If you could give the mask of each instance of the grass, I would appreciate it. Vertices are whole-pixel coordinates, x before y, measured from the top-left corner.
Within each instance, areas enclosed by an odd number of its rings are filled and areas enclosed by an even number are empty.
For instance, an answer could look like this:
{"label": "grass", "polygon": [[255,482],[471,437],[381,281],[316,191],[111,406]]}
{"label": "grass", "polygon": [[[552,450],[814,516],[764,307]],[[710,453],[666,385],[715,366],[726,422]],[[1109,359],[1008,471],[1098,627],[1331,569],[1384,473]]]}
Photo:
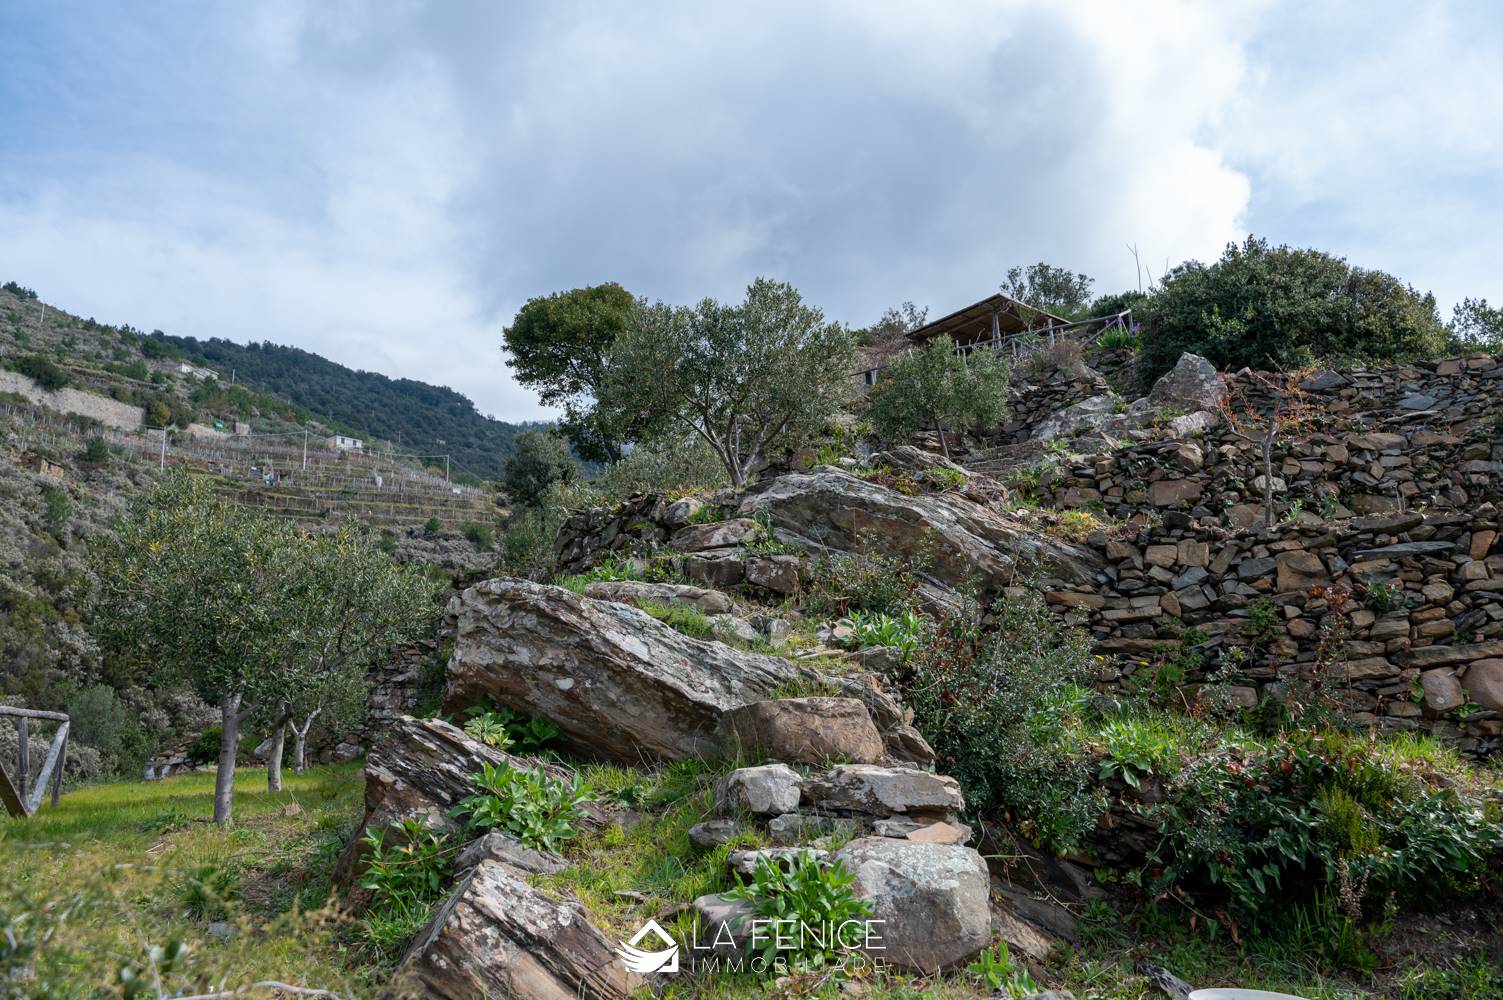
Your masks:
{"label": "grass", "polygon": [[[264,771],[243,768],[236,776],[235,827],[224,831],[211,824],[213,773],[196,773],[153,783],[129,782],[91,786],[66,794],[56,808],[45,806],[32,820],[0,820],[0,921],[18,942],[8,954],[0,932],[0,974],[34,963],[33,997],[83,997],[117,989],[122,968],[152,973],[151,949],[180,944],[186,950],[174,961],[157,964],[165,983],[192,993],[217,983],[238,986],[267,978],[364,994],[372,971],[359,969],[344,952],[346,929],[327,907],[332,866],[358,819],[363,783],[359,765],[336,765],[285,777],[283,793],[266,792]],[[46,945],[30,958],[27,951],[45,935]]]}

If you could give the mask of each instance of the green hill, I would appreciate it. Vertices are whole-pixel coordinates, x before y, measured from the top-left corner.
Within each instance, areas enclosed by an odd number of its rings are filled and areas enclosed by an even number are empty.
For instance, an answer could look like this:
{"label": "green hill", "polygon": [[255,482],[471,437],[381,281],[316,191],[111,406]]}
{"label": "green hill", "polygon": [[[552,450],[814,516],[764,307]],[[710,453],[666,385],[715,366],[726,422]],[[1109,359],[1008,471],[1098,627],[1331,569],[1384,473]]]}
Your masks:
{"label": "green hill", "polygon": [[378,373],[354,370],[299,348],[268,343],[242,345],[218,338],[206,340],[154,334],[148,339],[177,348],[189,357],[227,374],[233,368],[236,382],[253,386],[300,406],[332,426],[348,428],[407,450],[434,450],[451,455],[459,467],[484,478],[498,478],[512,450],[515,434],[525,426],[495,420],[478,412],[471,400],[454,390],[409,379],[394,379]]}

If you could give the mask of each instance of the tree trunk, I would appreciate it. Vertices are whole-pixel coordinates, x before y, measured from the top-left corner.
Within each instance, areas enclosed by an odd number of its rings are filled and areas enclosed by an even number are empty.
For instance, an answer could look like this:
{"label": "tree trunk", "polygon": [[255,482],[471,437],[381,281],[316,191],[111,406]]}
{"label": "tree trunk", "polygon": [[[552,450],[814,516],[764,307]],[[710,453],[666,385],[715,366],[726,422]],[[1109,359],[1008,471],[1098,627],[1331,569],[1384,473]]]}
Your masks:
{"label": "tree trunk", "polygon": [[282,765],[285,747],[288,717],[283,714],[274,719],[270,750],[267,759],[267,768],[268,790],[272,792],[282,791]]}
{"label": "tree trunk", "polygon": [[237,693],[223,697],[220,704],[222,727],[221,742],[216,774],[213,817],[215,823],[222,827],[228,827],[232,820],[232,803],[234,772],[239,740],[239,729],[242,718],[240,711],[242,696]]}
{"label": "tree trunk", "polygon": [[936,428],[941,445],[944,457],[948,462],[951,458],[943,422],[937,420]]}
{"label": "tree trunk", "polygon": [[316,709],[307,716],[300,729],[295,721],[290,724],[294,735],[294,773],[303,774],[306,768],[306,748],[308,735],[315,720],[322,710]]}
{"label": "tree trunk", "polygon": [[1274,441],[1274,429],[1270,428],[1269,432],[1265,436],[1262,443],[1262,457],[1264,481],[1263,496],[1264,501],[1265,529],[1271,531],[1274,525],[1274,495],[1272,471],[1272,449]]}

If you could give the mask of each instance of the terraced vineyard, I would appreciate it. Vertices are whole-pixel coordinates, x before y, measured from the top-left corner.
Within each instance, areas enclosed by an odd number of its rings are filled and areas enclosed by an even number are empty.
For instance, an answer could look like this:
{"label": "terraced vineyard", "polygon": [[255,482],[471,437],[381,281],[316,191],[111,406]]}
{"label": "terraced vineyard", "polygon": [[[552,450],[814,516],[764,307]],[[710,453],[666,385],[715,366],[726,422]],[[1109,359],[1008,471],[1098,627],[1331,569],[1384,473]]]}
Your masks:
{"label": "terraced vineyard", "polygon": [[197,436],[171,430],[164,445],[161,431],[126,432],[107,429],[23,405],[6,404],[2,417],[19,447],[43,457],[81,452],[90,438],[101,438],[124,460],[143,466],[182,466],[214,478],[217,491],[241,504],[312,522],[351,515],[374,525],[399,527],[436,521],[444,528],[459,529],[470,523],[491,524],[506,512],[493,492],[449,480],[413,462],[412,457],[379,452],[332,451],[317,440],[309,440],[305,451],[302,436]]}

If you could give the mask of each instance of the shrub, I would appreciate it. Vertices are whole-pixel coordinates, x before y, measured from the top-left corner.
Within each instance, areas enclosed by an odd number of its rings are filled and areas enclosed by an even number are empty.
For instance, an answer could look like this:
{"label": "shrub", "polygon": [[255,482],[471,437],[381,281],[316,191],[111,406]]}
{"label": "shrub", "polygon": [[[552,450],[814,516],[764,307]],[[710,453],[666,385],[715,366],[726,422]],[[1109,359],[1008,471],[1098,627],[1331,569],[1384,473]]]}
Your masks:
{"label": "shrub", "polygon": [[481,772],[471,775],[480,791],[460,801],[452,811],[452,815],[466,817],[467,827],[473,830],[488,831],[499,828],[531,847],[555,852],[577,835],[582,805],[594,798],[576,776],[569,780],[554,778],[539,770],[529,770],[485,763]]}
{"label": "shrub", "polygon": [[[67,702],[67,712],[71,721],[70,739],[98,750],[101,756],[101,768],[108,773],[139,776],[149,752],[149,741],[136,716],[108,685],[98,684],[83,688]],[[70,746],[70,756],[74,751],[74,746]]]}
{"label": "shrub", "polygon": [[1223,900],[1238,921],[1258,925],[1295,902],[1311,903],[1322,892],[1332,895],[1351,919],[1360,919],[1366,902],[1392,896],[1404,904],[1451,898],[1477,888],[1480,876],[1503,842],[1503,823],[1477,800],[1455,788],[1434,786],[1392,765],[1363,741],[1307,733],[1263,746],[1225,743],[1188,764],[1166,787],[1165,800],[1144,810],[1162,836],[1148,862],[1159,873],[1150,887],[1158,891],[1184,891]]}
{"label": "shrub", "polygon": [[1087,635],[1063,626],[1036,592],[1028,590],[994,605],[995,631],[983,635],[973,614],[952,614],[940,622],[930,640],[913,656],[906,700],[915,711],[915,721],[941,759],[943,769],[963,783],[969,808],[978,812],[1001,806],[1016,813],[1021,830],[1040,844],[1064,853],[1077,847],[1095,823],[1104,804],[1084,755],[1071,748],[1067,723],[1077,715],[1094,667]]}
{"label": "shrub", "polygon": [[[430,917],[433,903],[443,895],[450,848],[444,838],[416,819],[392,824],[387,830],[367,829],[362,839],[368,851],[367,867],[358,884],[371,893],[371,905],[361,921],[361,937],[383,960],[393,960],[401,955],[414,935]],[[398,843],[388,846],[388,835]]]}
{"label": "shrub", "polygon": [[37,299],[38,295],[33,289],[21,285],[14,281],[6,281],[0,288],[15,295],[24,300],[33,301]]}
{"label": "shrub", "polygon": [[478,549],[484,551],[493,548],[495,541],[494,529],[489,525],[473,522],[463,524],[462,531],[465,538]]}
{"label": "shrub", "polygon": [[216,723],[205,728],[186,747],[186,757],[190,765],[199,766],[215,763],[218,759],[223,727]]}
{"label": "shrub", "polygon": [[436,535],[440,531],[442,526],[440,521],[436,516],[428,518],[423,527],[424,533],[430,537]]}
{"label": "shrub", "polygon": [[912,567],[914,563],[870,552],[839,553],[817,561],[811,575],[810,591],[805,600],[806,610],[843,615],[853,610],[898,616],[911,608],[918,580]]}
{"label": "shrub", "polygon": [[[795,970],[817,969],[840,962],[849,949],[843,948],[840,929],[850,921],[861,921],[873,915],[870,904],[854,895],[854,877],[839,860],[829,864],[820,863],[811,852],[800,852],[784,865],[765,856],[759,858],[750,882],[731,891],[725,898],[747,900],[760,918],[782,924],[759,924],[751,944],[762,949],[761,957],[769,969],[779,960]],[[763,933],[774,927],[808,928],[822,931],[833,927],[836,933],[823,933],[818,941],[810,933]],[[798,947],[779,948],[787,937],[794,937]],[[847,933],[843,939],[853,945],[865,934],[857,935]]]}
{"label": "shrub", "polygon": [[1006,360],[991,350],[978,350],[962,357],[949,337],[941,336],[921,349],[896,359],[868,395],[869,417],[876,430],[889,440],[898,441],[925,428],[937,431],[944,454],[949,458],[949,435],[957,432],[982,431],[997,425],[1006,415],[1009,369]]}
{"label": "shrub", "polygon": [[552,576],[555,568],[555,541],[560,521],[560,516],[549,510],[528,510],[509,518],[502,539],[502,561],[507,574],[533,580],[542,580]]}
{"label": "shrub", "polygon": [[58,537],[66,527],[72,512],[72,503],[67,491],[60,487],[49,485],[42,487],[42,495],[44,506],[44,522],[48,530]]}
{"label": "shrub", "polygon": [[1388,274],[1351,267],[1342,259],[1314,250],[1272,245],[1251,235],[1242,245],[1230,244],[1218,261],[1208,266],[1192,261],[1172,269],[1145,309],[1145,337],[1140,357],[1145,379],[1152,380],[1171,368],[1185,350],[1202,354],[1221,369],[1299,368],[1317,359],[1402,360],[1435,355],[1445,349],[1447,333],[1440,320],[1433,295],[1421,295]]}
{"label": "shrub", "polygon": [[50,359],[40,354],[30,354],[11,359],[9,365],[13,370],[34,380],[45,390],[55,391],[66,386],[69,380],[66,372]]}
{"label": "shrub", "polygon": [[648,600],[638,601],[638,607],[650,616],[684,635],[694,639],[707,640],[715,638],[715,624],[702,612],[694,608],[676,604],[669,604]]}
{"label": "shrub", "polygon": [[88,439],[84,450],[81,455],[82,460],[96,464],[103,464],[108,461],[110,454],[108,444],[103,438],[95,436]]}

